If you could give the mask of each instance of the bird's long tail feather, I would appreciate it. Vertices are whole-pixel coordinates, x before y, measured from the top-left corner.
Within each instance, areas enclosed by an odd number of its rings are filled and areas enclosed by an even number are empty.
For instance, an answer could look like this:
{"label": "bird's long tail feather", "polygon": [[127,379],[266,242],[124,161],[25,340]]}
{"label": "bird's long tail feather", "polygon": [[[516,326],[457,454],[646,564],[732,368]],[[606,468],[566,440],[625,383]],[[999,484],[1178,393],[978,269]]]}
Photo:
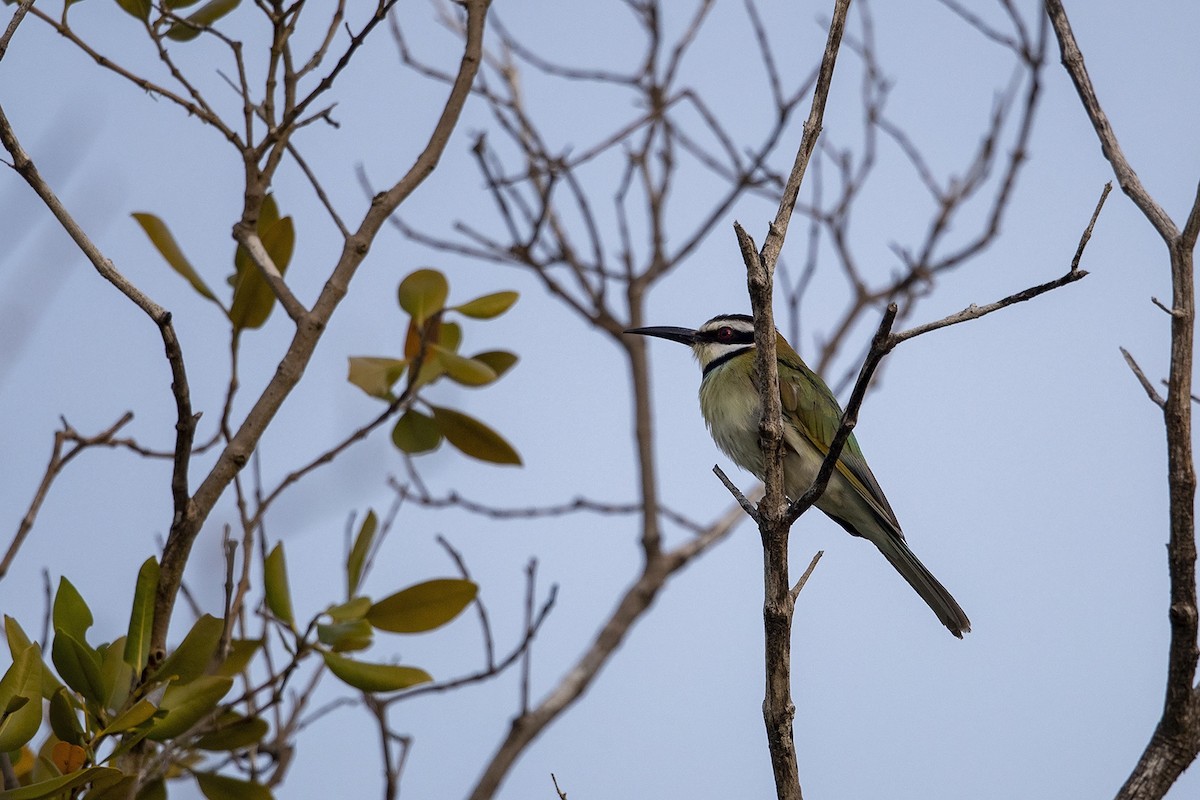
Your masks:
{"label": "bird's long tail feather", "polygon": [[971,630],[969,618],[949,592],[920,561],[903,540],[894,536],[889,536],[882,541],[875,541],[876,545],[889,562],[923,599],[952,634],[961,639],[963,634]]}

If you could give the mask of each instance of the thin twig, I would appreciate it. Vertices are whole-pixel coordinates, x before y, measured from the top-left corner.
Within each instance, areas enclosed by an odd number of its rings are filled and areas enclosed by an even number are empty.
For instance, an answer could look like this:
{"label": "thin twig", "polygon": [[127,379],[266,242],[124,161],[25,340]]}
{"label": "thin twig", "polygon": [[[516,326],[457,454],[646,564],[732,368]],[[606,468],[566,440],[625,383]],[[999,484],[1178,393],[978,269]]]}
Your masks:
{"label": "thin twig", "polygon": [[[0,565],[0,581],[6,576],[18,552],[32,529],[41,508],[54,481],[69,462],[86,449],[97,446],[113,446],[115,434],[133,419],[133,412],[126,412],[109,428],[92,437],[82,437],[63,418],[62,429],[55,433],[51,456],[43,477],[26,512],[21,521]],[[68,442],[75,444],[64,454],[63,449]]]}
{"label": "thin twig", "polygon": [[818,550],[811,560],[809,565],[791,590],[791,595],[794,601],[797,598],[815,569],[817,564],[824,554],[824,550]]}
{"label": "thin twig", "polygon": [[1128,365],[1143,388],[1146,392],[1149,399],[1153,402],[1160,408],[1165,408],[1166,402],[1158,393],[1154,385],[1146,376],[1130,352],[1121,346],[1119,349]]}

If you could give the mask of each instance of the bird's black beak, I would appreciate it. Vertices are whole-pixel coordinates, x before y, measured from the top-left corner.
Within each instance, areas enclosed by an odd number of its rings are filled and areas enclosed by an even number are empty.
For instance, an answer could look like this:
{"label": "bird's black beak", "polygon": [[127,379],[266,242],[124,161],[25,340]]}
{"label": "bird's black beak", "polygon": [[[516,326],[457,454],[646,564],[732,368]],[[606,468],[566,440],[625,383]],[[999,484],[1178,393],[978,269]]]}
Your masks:
{"label": "bird's black beak", "polygon": [[696,340],[696,331],[688,328],[664,326],[658,327],[645,327],[624,330],[624,333],[659,337],[691,346]]}

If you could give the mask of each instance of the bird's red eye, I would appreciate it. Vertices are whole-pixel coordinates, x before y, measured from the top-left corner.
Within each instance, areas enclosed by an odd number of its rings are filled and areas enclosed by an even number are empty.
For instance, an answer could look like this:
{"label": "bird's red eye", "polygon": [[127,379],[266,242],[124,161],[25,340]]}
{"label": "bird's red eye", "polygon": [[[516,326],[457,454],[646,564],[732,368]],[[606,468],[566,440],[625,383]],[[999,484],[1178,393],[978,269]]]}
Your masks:
{"label": "bird's red eye", "polygon": [[719,328],[716,335],[717,340],[723,343],[727,343],[732,341],[734,337],[734,330],[728,326],[724,326]]}

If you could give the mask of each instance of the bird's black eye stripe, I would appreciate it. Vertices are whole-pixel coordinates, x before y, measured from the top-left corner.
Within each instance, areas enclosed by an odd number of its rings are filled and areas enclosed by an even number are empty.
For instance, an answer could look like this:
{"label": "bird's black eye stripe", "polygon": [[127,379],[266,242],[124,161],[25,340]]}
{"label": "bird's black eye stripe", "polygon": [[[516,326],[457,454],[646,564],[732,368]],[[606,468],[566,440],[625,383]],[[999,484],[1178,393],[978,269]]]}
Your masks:
{"label": "bird's black eye stripe", "polygon": [[733,344],[746,345],[753,344],[754,334],[752,330],[745,330],[731,326],[720,326],[710,330],[701,331],[696,337],[702,341],[724,344]]}

